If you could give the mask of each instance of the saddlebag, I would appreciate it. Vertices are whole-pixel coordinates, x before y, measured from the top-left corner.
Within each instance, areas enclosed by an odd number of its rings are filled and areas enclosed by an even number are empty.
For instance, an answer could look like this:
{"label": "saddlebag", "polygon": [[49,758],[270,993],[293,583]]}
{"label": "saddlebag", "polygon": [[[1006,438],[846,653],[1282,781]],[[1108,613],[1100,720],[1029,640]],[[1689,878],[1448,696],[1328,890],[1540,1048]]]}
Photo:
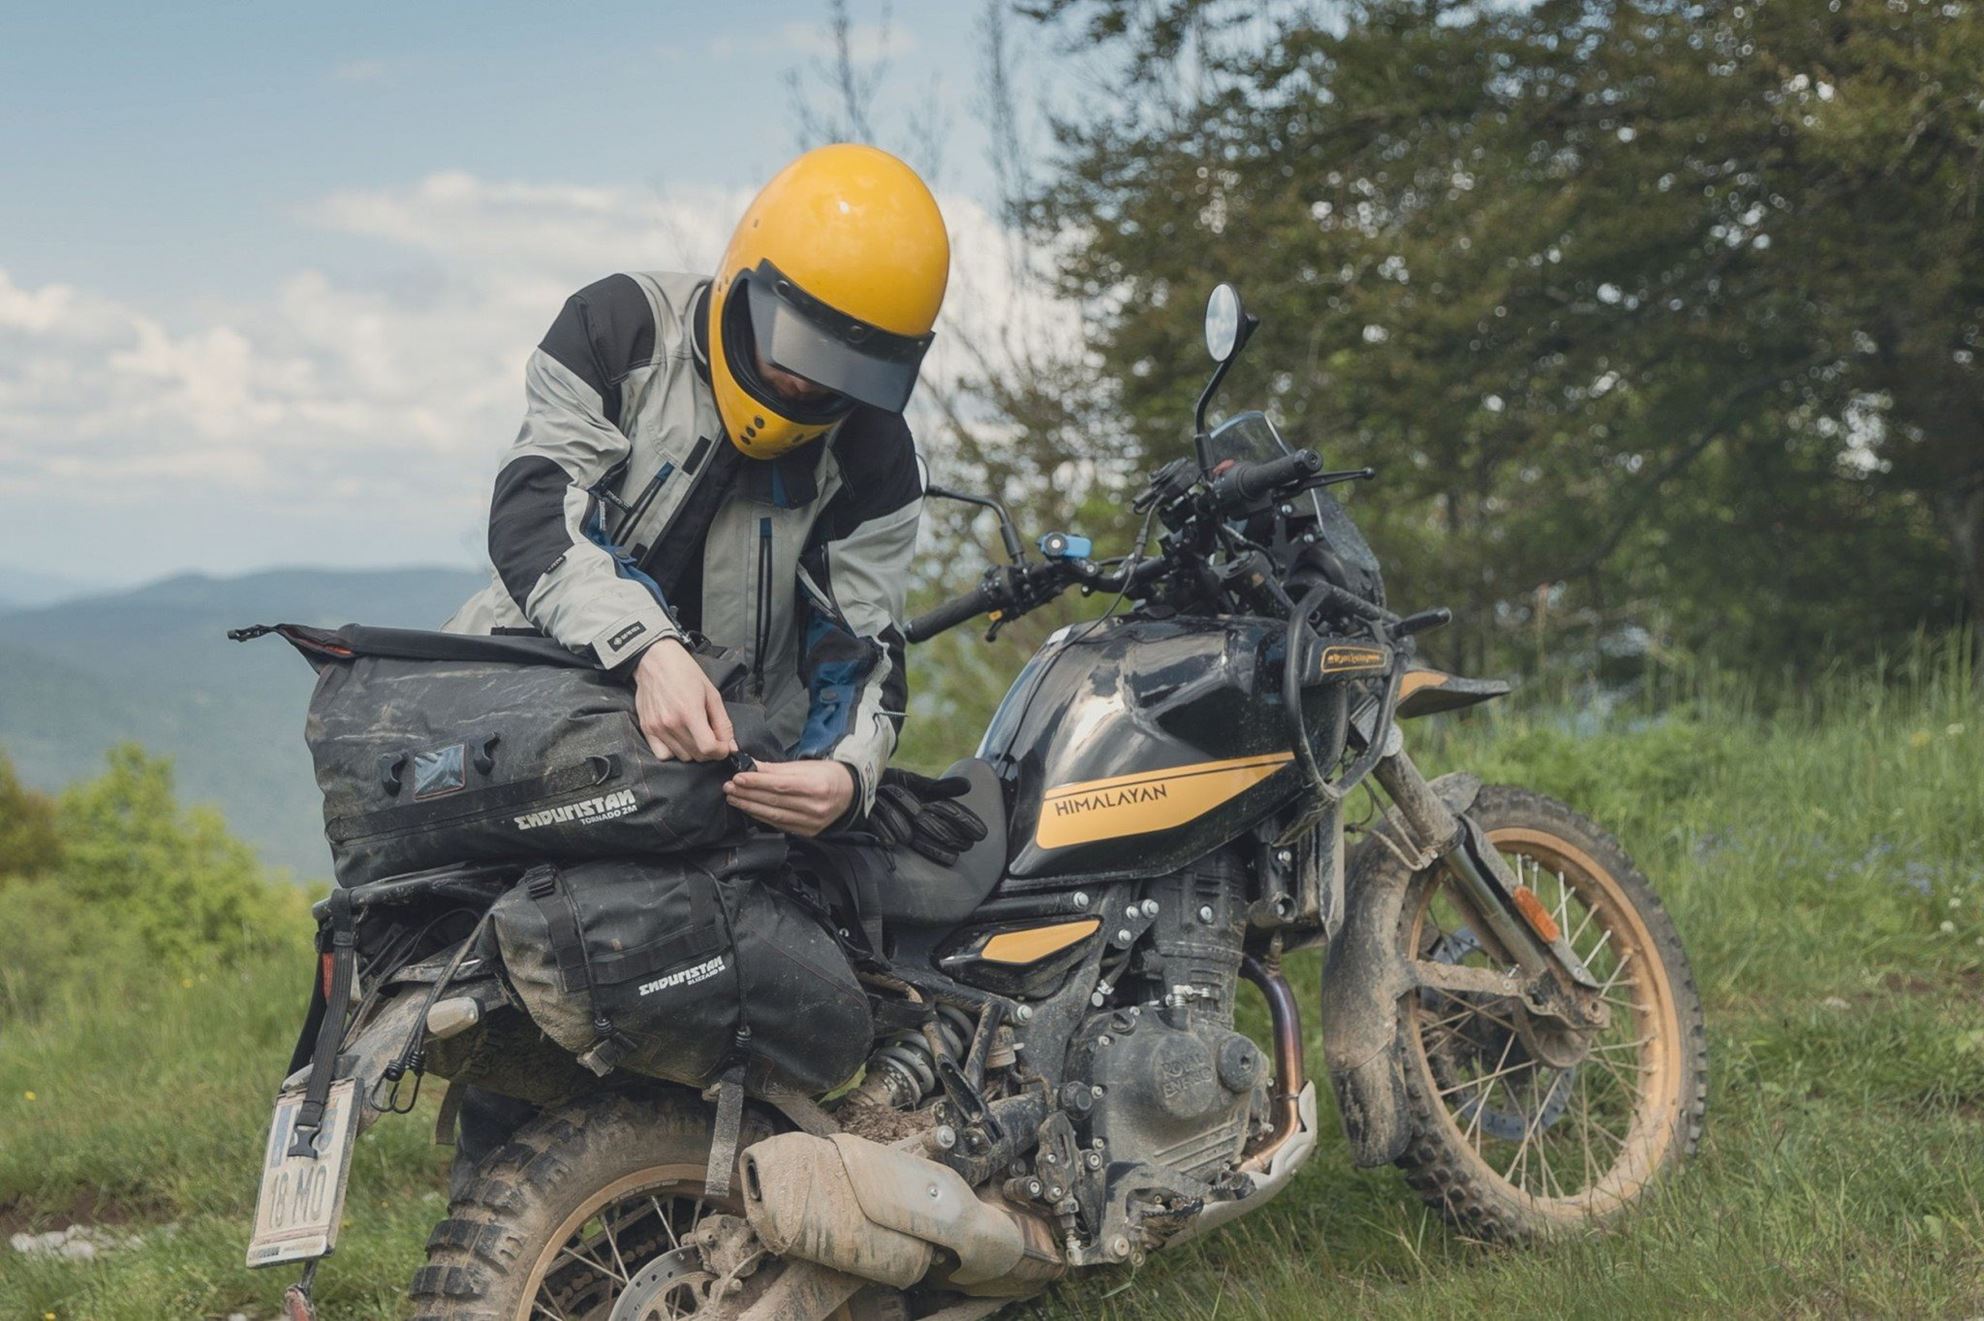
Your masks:
{"label": "saddlebag", "polygon": [[768,840],[741,848],[656,859],[628,859],[539,865],[496,902],[490,918],[511,989],[541,1030],[599,1074],[618,1068],[700,1087],[734,1075],[758,1095],[779,1087],[817,1094],[847,1080],[862,1063],[873,1033],[868,1001],[839,942],[817,914],[774,881],[785,854],[782,841]]}
{"label": "saddlebag", "polygon": [[[641,856],[705,847],[742,834],[745,822],[724,799],[723,785],[735,768],[728,762],[664,761],[655,757],[637,726],[632,686],[544,637],[466,635],[348,625],[334,631],[287,624],[235,631],[237,640],[277,632],[318,670],[305,731],[324,801],[325,826],[338,882],[348,887],[453,862]],[[756,704],[726,702],[741,750],[753,759],[778,760],[781,752]],[[726,699],[742,686],[744,667],[731,653],[710,652],[697,658]]]}

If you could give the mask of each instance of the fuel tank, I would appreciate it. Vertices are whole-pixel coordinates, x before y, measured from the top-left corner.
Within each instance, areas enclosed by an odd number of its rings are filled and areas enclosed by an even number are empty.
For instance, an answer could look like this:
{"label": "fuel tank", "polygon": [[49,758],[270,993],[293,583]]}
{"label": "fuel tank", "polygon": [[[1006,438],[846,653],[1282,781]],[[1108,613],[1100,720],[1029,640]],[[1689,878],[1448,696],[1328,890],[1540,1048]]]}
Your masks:
{"label": "fuel tank", "polygon": [[[1282,700],[1284,625],[1277,621],[1245,618],[1179,618],[1167,620],[1111,620],[1096,628],[1078,624],[1056,634],[1024,668],[994,714],[978,752],[1007,778],[1011,805],[1008,867],[1001,893],[1029,893],[1073,882],[1170,872],[1212,851],[1295,797],[1304,786]],[[1334,761],[1342,747],[1344,695],[1340,684],[1305,689],[1305,717],[1323,765]]]}

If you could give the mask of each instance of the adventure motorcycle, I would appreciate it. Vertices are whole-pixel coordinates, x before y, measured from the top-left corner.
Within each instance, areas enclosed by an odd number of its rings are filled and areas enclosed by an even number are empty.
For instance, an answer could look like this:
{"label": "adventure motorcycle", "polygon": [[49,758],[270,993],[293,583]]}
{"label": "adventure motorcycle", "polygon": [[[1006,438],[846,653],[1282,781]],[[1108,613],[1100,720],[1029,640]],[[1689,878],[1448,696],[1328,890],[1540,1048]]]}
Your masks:
{"label": "adventure motorcycle", "polygon": [[[1697,1146],[1707,1102],[1701,1004],[1676,929],[1619,842],[1560,802],[1458,772],[1427,781],[1409,758],[1398,721],[1499,696],[1507,687],[1440,673],[1414,662],[1413,635],[1448,621],[1448,612],[1391,613],[1374,556],[1329,487],[1372,472],[1325,470],[1314,451],[1289,449],[1258,411],[1206,430],[1206,405],[1257,323],[1223,285],[1208,302],[1206,341],[1217,366],[1199,401],[1194,455],[1165,464],[1134,503],[1145,522],[1134,554],[1096,561],[1085,538],[1054,532],[1030,558],[1003,508],[996,508],[1010,562],[909,628],[914,641],[985,614],[998,626],[1074,588],[1114,595],[1105,617],[1058,630],[1023,668],[958,777],[989,834],[946,868],[904,854],[896,885],[829,920],[866,950],[860,973],[878,1025],[859,1084],[840,1096],[716,1094],[617,1073],[595,1081],[529,1023],[473,933],[514,869],[462,867],[341,891],[346,932],[375,924],[362,959],[343,936],[324,949],[324,991],[352,1012],[324,1035],[336,1057],[309,1142],[297,1133],[306,1082],[334,1059],[328,1048],[286,1083],[270,1138],[252,1262],[309,1261],[289,1314],[307,1317],[309,1274],[336,1238],[351,1140],[425,1070],[541,1101],[548,1078],[582,1078],[477,1168],[430,1239],[411,1291],[421,1318],[963,1318],[983,1316],[1078,1269],[1129,1264],[1263,1206],[1300,1170],[1317,1145],[1317,1105],[1283,957],[1326,946],[1321,1006],[1326,1063],[1354,1161],[1399,1164],[1411,1186],[1468,1235],[1523,1240],[1610,1221]],[[1273,1039],[1265,1049],[1234,1026],[1242,979],[1263,994]],[[1390,805],[1352,825],[1346,799],[1375,783]]]}

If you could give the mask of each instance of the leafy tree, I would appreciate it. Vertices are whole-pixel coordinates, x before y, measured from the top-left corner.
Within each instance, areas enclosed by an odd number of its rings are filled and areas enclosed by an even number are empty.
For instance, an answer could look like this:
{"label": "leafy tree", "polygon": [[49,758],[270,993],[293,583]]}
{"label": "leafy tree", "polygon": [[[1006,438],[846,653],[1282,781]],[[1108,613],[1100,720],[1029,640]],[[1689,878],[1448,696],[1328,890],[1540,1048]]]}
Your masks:
{"label": "leafy tree", "polygon": [[208,807],[183,808],[174,796],[169,764],[129,745],[112,750],[105,775],[68,787],[55,804],[54,827],[62,843],[59,861],[42,874],[0,888],[0,1020],[32,1011],[68,988],[148,991],[163,977],[186,979],[226,969],[250,953],[282,946],[308,927],[306,897],[294,886],[273,883],[264,875],[249,847],[229,834],[218,814]]}
{"label": "leafy tree", "polygon": [[1095,344],[1143,450],[1173,453],[1200,376],[1196,303],[1215,278],[1235,278],[1268,322],[1227,397],[1265,403],[1296,436],[1340,460],[1381,466],[1357,507],[1395,567],[1401,599],[1461,606],[1469,626],[1439,644],[1465,665],[1514,662],[1646,631],[1653,646],[1737,662],[1811,668],[1921,622],[1984,621],[1984,385],[1975,360],[1984,306],[1984,234],[1976,207],[1984,150],[1974,71],[1984,63],[1984,23],[1974,5],[1836,0],[1828,5],[1554,0],[1531,6],[1372,2],[1335,10],[1210,0],[1055,0],[1032,10],[1113,55],[1117,79],[1063,127],[1060,169],[1040,198],[1043,217],[1082,239],[1062,268],[1067,291],[1114,308]]}
{"label": "leafy tree", "polygon": [[52,869],[59,860],[60,850],[53,805],[47,797],[21,785],[9,758],[0,753],[0,883],[9,878],[33,877]]}

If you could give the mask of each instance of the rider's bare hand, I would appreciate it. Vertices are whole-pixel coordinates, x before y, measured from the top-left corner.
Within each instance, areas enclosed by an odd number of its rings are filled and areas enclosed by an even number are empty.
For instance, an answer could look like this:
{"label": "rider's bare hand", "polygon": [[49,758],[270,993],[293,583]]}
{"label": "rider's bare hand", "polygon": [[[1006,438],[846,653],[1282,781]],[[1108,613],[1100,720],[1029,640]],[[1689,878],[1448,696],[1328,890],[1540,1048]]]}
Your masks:
{"label": "rider's bare hand", "polygon": [[706,761],[722,758],[736,749],[733,727],[718,692],[684,646],[671,638],[655,643],[641,654],[634,672],[637,720],[654,754],[662,760]]}
{"label": "rider's bare hand", "polygon": [[726,785],[726,796],[731,805],[760,821],[787,832],[807,836],[816,835],[844,816],[853,800],[854,786],[853,772],[846,765],[832,760],[800,760],[775,763],[761,763],[756,770],[737,773]]}

